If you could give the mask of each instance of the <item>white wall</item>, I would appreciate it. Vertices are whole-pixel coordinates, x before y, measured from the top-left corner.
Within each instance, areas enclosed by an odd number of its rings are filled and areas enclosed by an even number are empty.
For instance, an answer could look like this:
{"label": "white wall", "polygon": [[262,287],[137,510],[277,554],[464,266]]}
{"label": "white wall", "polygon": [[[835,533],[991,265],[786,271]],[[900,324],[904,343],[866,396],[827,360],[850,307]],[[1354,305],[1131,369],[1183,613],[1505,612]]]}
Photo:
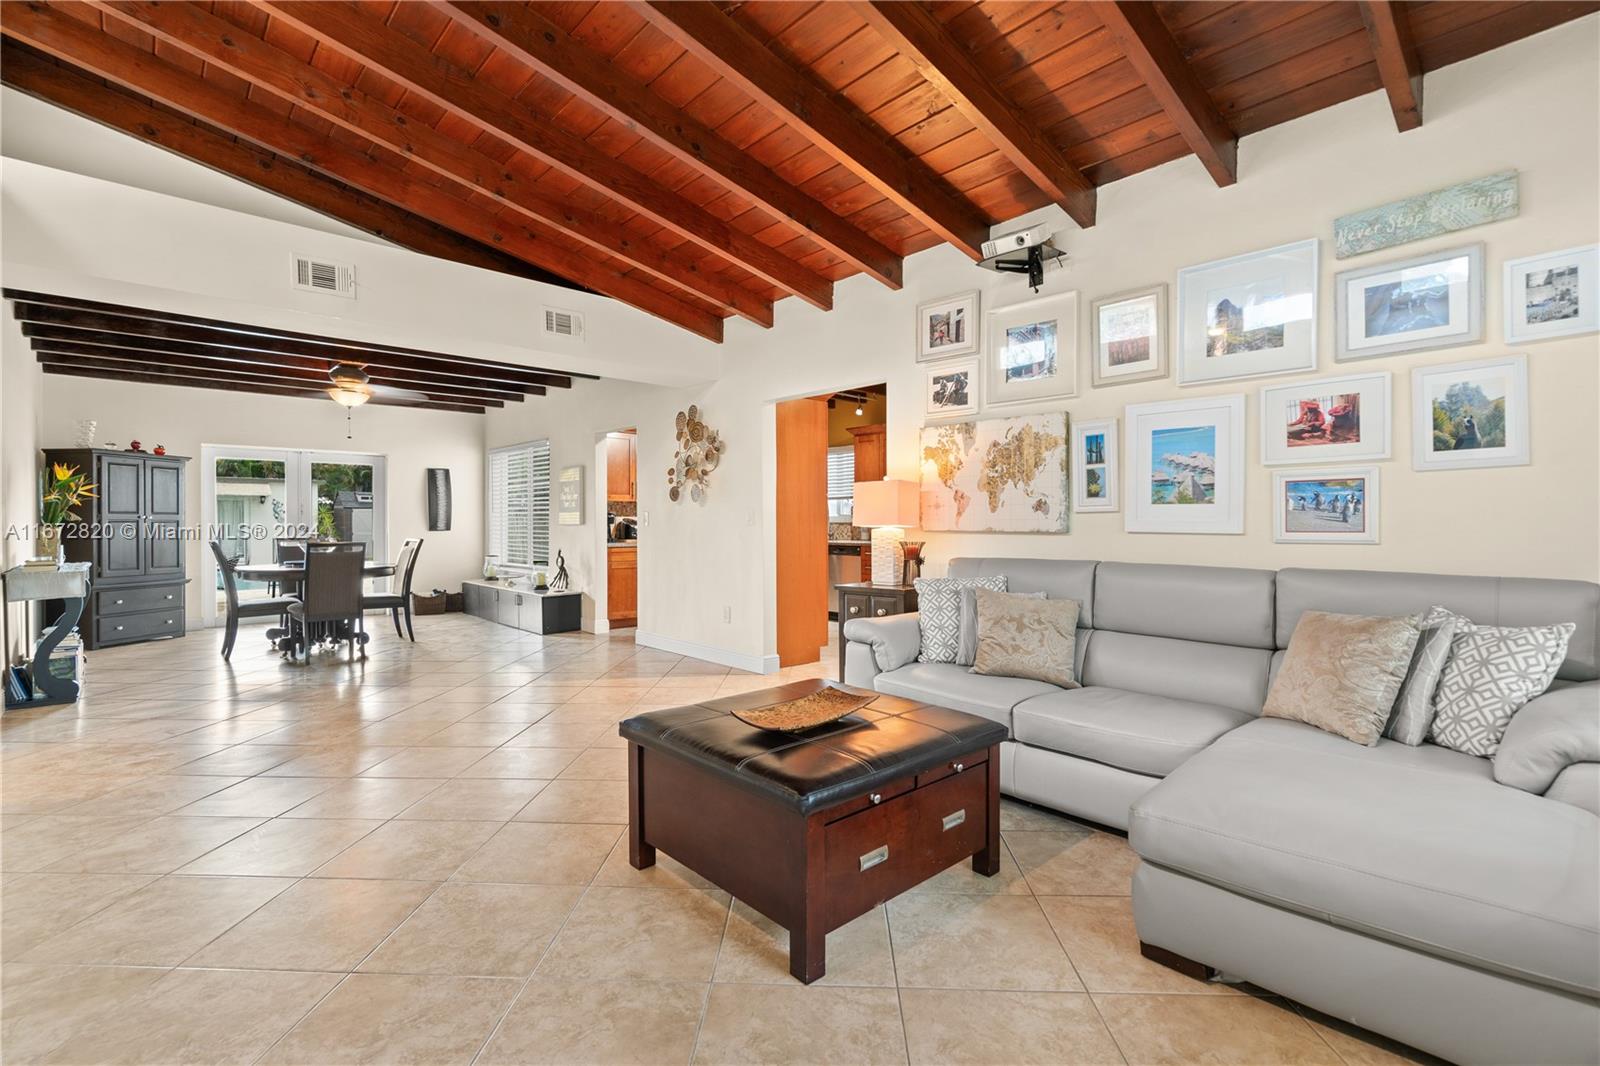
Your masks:
{"label": "white wall", "polygon": [[[7,318],[0,326],[0,539],[0,569],[20,564],[33,555],[33,525],[38,515],[37,480],[42,384],[42,375],[15,322]],[[22,633],[23,609],[7,606],[10,646],[0,650],[6,664],[27,645]],[[19,536],[10,536],[14,526]]]}
{"label": "white wall", "polygon": [[[1411,469],[1409,370],[1414,366],[1502,355],[1501,271],[1506,259],[1600,240],[1600,47],[1595,15],[1427,76],[1425,126],[1399,135],[1380,92],[1250,137],[1240,144],[1239,184],[1219,190],[1191,157],[1100,189],[1099,224],[1081,232],[1054,209],[1044,212],[1071,257],[1065,270],[1049,277],[1050,290],[1077,289],[1083,301],[1158,281],[1172,285],[1182,266],[1309,237],[1323,239],[1318,374],[1393,371],[1395,456],[1384,464],[1381,545],[1275,545],[1271,538],[1270,469],[1258,465],[1258,390],[1288,377],[1179,389],[1172,380],[1090,390],[1088,364],[1080,365],[1080,395],[1064,404],[1071,418],[1120,417],[1126,403],[1234,393],[1247,395],[1248,485],[1244,536],[1127,535],[1121,514],[1073,515],[1070,535],[925,534],[932,575],[957,555],[1035,556],[1263,567],[1308,566],[1596,579],[1600,574],[1600,416],[1600,341],[1594,335],[1527,345],[1533,417],[1532,466],[1419,474]],[[641,536],[639,628],[723,650],[736,662],[759,661],[773,651],[772,401],[888,381],[889,476],[917,479],[922,380],[911,349],[916,304],[977,286],[992,307],[1027,296],[1019,279],[983,272],[946,247],[911,257],[899,293],[859,276],[839,284],[830,314],[785,299],[770,332],[730,321],[725,374],[713,384],[673,391],[605,386],[537,421],[522,410],[491,414],[487,437],[492,444],[549,435],[556,466],[584,460],[596,433],[625,424],[639,427]],[[1333,274],[1339,270],[1478,241],[1486,242],[1486,330],[1483,344],[1346,365],[1333,363]],[[1522,211],[1518,218],[1342,263],[1331,256],[1332,221],[1336,216],[1507,168],[1521,171]],[[672,415],[687,402],[698,402],[730,447],[704,505],[667,503],[662,475],[671,456]],[[557,544],[576,535],[557,528]]]}

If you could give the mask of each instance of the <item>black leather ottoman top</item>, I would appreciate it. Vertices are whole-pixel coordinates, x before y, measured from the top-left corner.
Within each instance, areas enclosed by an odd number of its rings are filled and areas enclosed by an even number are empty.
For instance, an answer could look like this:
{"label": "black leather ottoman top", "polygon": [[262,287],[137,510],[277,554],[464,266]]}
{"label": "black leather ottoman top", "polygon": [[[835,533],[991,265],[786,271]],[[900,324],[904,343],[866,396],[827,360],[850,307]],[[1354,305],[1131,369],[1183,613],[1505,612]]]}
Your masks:
{"label": "black leather ottoman top", "polygon": [[620,723],[620,736],[644,747],[674,755],[805,814],[853,799],[899,778],[933,768],[948,760],[1007,740],[1006,728],[980,716],[893,696],[879,695],[867,708],[828,724],[800,733],[763,730],[734,717],[732,711],[762,707],[784,699],[800,697],[825,686],[825,681],[809,680],[672,709],[641,714]]}

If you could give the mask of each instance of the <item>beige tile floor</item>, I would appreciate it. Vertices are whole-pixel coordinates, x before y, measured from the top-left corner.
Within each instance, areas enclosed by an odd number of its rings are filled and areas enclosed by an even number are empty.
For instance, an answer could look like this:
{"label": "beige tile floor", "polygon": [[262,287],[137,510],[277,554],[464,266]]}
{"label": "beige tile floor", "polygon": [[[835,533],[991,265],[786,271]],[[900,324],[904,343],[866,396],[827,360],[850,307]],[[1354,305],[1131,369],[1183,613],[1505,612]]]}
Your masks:
{"label": "beige tile floor", "polygon": [[1140,958],[1126,894],[1135,859],[1121,837],[1017,803],[1004,805],[1002,873],[988,880],[958,866],[829,936],[828,977],[808,989],[787,976],[785,931],[671,861],[640,873],[625,861],[626,772],[616,722],[638,712],[827,672],[836,659],[766,678],[635,646],[629,634],[537,638],[458,615],[419,619],[416,645],[376,631],[364,665],[322,655],[302,669],[269,654],[258,631],[243,631],[231,665],[218,658],[219,633],[93,653],[81,705],[6,716],[0,729],[0,957],[4,957],[0,1049],[6,1063],[937,1063],[1378,1063],[1410,1060],[1406,1050],[1271,997],[1189,980]]}

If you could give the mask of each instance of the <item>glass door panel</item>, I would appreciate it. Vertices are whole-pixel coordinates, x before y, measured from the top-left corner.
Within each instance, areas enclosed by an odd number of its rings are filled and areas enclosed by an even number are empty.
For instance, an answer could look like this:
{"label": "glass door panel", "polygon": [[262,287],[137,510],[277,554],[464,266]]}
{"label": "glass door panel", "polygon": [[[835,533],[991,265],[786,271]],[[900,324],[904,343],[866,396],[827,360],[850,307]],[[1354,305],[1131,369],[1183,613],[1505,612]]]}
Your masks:
{"label": "glass door panel", "polygon": [[[227,557],[243,564],[273,563],[275,540],[292,534],[298,523],[289,489],[289,473],[293,457],[265,451],[247,455],[236,449],[229,449],[230,454],[209,457],[208,484],[212,501],[210,521]],[[238,587],[241,602],[265,598],[275,592],[264,582],[239,580]],[[212,608],[220,617],[226,605],[222,576],[212,565]],[[205,562],[213,562],[207,550]]]}

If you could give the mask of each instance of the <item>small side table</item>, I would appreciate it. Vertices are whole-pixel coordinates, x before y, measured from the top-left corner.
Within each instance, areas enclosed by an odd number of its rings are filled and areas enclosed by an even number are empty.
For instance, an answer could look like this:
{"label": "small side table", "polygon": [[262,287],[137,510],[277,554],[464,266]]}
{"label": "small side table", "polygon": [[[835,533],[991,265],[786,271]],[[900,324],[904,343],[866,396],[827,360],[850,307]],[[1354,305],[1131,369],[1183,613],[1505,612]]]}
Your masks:
{"label": "small side table", "polygon": [[914,585],[906,584],[881,585],[868,582],[853,583],[842,583],[836,586],[839,594],[838,624],[839,628],[839,679],[843,681],[846,644],[843,629],[847,620],[855,618],[879,618],[918,611],[918,597]]}
{"label": "small side table", "polygon": [[[55,677],[50,670],[50,660],[57,647],[78,623],[88,594],[91,564],[87,562],[62,563],[52,569],[35,569],[19,566],[3,572],[4,603],[33,602],[55,599],[62,601],[63,609],[56,621],[38,636],[29,670],[33,694],[30,700],[14,703],[7,698],[5,709],[51,706],[76,702],[79,692],[78,680]],[[6,634],[0,647],[9,647],[9,633]]]}

